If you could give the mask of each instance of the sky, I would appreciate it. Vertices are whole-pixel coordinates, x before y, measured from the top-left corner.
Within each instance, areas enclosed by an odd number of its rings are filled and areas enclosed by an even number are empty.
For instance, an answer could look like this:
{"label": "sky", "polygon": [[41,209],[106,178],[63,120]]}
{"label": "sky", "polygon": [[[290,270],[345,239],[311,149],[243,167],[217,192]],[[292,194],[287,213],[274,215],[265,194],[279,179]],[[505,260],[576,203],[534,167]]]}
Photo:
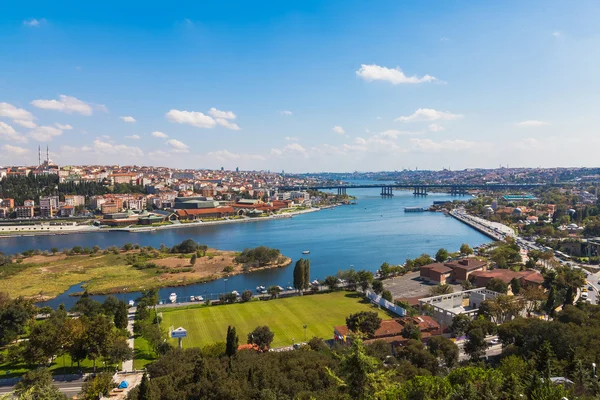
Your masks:
{"label": "sky", "polygon": [[600,85],[598,74],[600,61],[600,6],[597,1],[511,0],[297,1],[141,2],[23,1],[4,4],[0,21],[0,165],[37,165],[37,146],[49,147],[51,159],[60,165],[104,164],[168,166],[180,168],[239,169],[299,172],[463,168],[598,166]]}

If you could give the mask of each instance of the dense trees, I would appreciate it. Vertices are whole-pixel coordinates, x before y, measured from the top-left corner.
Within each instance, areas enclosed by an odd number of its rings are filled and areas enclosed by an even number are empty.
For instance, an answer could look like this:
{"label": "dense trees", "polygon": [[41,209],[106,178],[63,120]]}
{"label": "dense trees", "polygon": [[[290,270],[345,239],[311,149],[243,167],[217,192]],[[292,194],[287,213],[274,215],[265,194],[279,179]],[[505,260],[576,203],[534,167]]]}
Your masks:
{"label": "dense trees", "polygon": [[449,254],[447,249],[443,248],[440,248],[436,253],[435,258],[436,262],[444,262],[449,258]]}
{"label": "dense trees", "polygon": [[237,335],[235,327],[228,326],[228,328],[226,338],[226,352],[227,356],[232,357],[237,353],[238,346],[239,342],[239,339]]}
{"label": "dense trees", "polygon": [[474,251],[473,250],[468,244],[462,244],[459,251],[462,256],[467,256],[472,255]]}
{"label": "dense trees", "polygon": [[260,246],[253,249],[247,249],[243,250],[241,254],[236,257],[235,261],[242,264],[254,265],[258,267],[263,267],[269,264],[276,263],[281,255],[279,250],[266,247],[267,246]]}
{"label": "dense trees", "polygon": [[352,314],[346,318],[346,324],[348,328],[354,333],[358,335],[364,335],[367,337],[373,337],[375,332],[381,325],[382,320],[381,319],[376,312],[363,311],[358,313]]}
{"label": "dense trees", "polygon": [[33,306],[32,302],[21,297],[11,300],[6,295],[2,295],[0,301],[0,346],[9,343],[14,340],[20,335],[24,333],[27,325],[33,318],[36,312],[36,308]]}
{"label": "dense trees", "polygon": [[256,344],[260,349],[265,350],[269,348],[274,338],[274,334],[268,326],[260,326],[255,328],[252,332],[248,334],[248,344]]}
{"label": "dense trees", "polygon": [[301,291],[308,289],[310,285],[310,260],[301,258],[296,262],[295,267],[293,273],[293,285],[296,290]]}
{"label": "dense trees", "polygon": [[493,278],[488,281],[486,288],[488,289],[499,293],[506,294],[508,290],[508,286],[505,282],[500,279],[496,278]]}

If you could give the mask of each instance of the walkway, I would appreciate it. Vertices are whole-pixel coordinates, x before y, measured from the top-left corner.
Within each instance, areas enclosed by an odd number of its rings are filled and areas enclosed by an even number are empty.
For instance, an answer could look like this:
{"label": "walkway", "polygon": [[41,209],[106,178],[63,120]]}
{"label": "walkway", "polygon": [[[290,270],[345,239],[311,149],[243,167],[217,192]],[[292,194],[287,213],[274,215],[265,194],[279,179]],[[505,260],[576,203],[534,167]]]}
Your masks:
{"label": "walkway", "polygon": [[[128,314],[128,324],[127,329],[130,335],[128,339],[128,343],[131,349],[134,350],[134,338],[133,327],[135,315],[135,309],[130,308]],[[133,364],[133,359],[122,362],[122,371],[134,371]]]}

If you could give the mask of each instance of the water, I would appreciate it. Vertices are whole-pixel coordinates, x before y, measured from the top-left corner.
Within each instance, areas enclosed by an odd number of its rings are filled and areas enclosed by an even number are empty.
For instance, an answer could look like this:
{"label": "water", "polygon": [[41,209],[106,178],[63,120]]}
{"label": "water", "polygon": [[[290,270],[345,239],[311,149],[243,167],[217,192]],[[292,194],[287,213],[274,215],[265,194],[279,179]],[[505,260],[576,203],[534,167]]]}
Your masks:
{"label": "water", "polygon": [[[258,222],[177,229],[138,233],[109,232],[49,236],[17,237],[0,239],[0,252],[13,253],[33,249],[48,250],[54,247],[61,249],[75,246],[90,247],[97,245],[103,248],[113,245],[121,247],[124,243],[137,243],[143,246],[158,247],[162,244],[171,246],[189,238],[217,249],[241,251],[245,248],[263,245],[280,249],[283,254],[292,258],[294,262],[301,257],[309,258],[311,262],[311,279],[320,279],[349,268],[376,271],[383,262],[398,264],[423,253],[434,254],[441,246],[455,252],[463,242],[473,246],[490,241],[487,237],[453,218],[444,216],[441,212],[404,213],[404,207],[428,207],[436,200],[453,199],[449,195],[433,193],[425,197],[417,197],[406,191],[395,191],[393,198],[380,198],[380,189],[355,189],[347,192],[357,197],[357,205],[342,206],[283,219]],[[181,298],[198,295],[207,296],[234,290],[241,292],[247,289],[253,290],[260,285],[279,285],[285,287],[292,284],[293,264],[289,267],[240,275],[212,282],[181,287],[160,289],[160,299],[167,299],[170,293],[175,292]],[[82,291],[79,284],[60,296],[43,304],[55,307],[62,302],[69,307],[78,299],[67,294]],[[124,300],[135,299],[139,294],[132,293],[116,295]],[[310,250],[310,255],[302,255],[303,250]],[[103,300],[104,296],[97,296],[97,300]]]}

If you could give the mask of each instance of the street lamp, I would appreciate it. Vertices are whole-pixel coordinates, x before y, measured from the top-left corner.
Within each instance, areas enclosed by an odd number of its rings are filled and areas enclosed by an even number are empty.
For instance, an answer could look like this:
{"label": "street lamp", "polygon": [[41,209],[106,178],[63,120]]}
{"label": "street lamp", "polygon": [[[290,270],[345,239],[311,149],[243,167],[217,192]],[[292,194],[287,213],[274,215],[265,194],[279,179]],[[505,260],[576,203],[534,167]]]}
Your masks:
{"label": "street lamp", "polygon": [[[307,340],[307,334],[306,329],[307,331],[307,325],[305,324],[303,325],[304,331],[304,337],[306,343]],[[594,365],[595,367],[595,364]]]}

